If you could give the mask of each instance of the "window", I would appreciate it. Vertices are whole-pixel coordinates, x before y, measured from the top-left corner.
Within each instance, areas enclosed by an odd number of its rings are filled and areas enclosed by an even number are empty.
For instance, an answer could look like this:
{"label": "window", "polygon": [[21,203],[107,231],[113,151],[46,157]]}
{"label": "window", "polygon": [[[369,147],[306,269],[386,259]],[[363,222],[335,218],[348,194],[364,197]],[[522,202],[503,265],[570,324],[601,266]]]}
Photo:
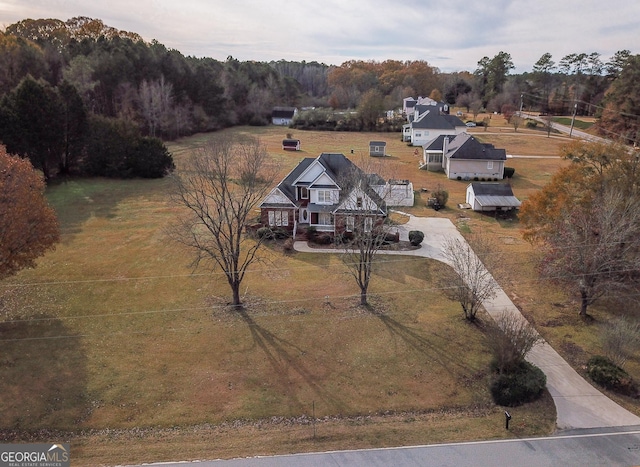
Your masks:
{"label": "window", "polygon": [[373,224],[373,219],[370,217],[365,217],[364,220],[364,231],[368,233],[369,232],[371,232]]}
{"label": "window", "polygon": [[357,197],[357,206],[358,208],[362,208],[363,204],[363,198],[361,197]]}
{"label": "window", "polygon": [[355,225],[355,219],[353,216],[349,216],[347,217],[346,218],[346,222],[345,227],[347,232],[353,232]]}
{"label": "window", "polygon": [[318,204],[331,204],[332,202],[331,190],[318,190],[317,192]]}
{"label": "window", "polygon": [[489,170],[493,169],[493,161],[488,161],[487,164],[487,169],[491,169]]}
{"label": "window", "polygon": [[305,187],[301,187],[300,190],[300,198],[303,199],[308,199],[309,197],[309,193],[307,188]]}
{"label": "window", "polygon": [[268,216],[269,226],[288,226],[288,211],[269,211]]}
{"label": "window", "polygon": [[332,217],[330,213],[319,213],[318,220],[318,224],[321,225],[332,225]]}
{"label": "window", "polygon": [[429,154],[428,158],[430,163],[442,163],[443,159],[443,155],[441,154]]}

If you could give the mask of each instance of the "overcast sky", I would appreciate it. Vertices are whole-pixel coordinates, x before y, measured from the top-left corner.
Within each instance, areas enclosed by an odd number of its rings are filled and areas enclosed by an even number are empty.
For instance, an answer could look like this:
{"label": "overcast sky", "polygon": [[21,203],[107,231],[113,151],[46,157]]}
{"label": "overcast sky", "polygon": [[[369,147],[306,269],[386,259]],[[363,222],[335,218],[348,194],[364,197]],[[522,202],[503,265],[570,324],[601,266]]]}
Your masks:
{"label": "overcast sky", "polygon": [[230,55],[239,60],[268,61],[272,60],[315,61],[338,65],[348,60],[424,60],[444,72],[474,70],[482,56],[492,57],[501,51],[510,53],[518,73],[531,70],[532,65],[547,51],[556,63],[567,54],[599,52],[605,62],[618,50],[628,49],[634,54],[640,53],[640,1],[634,0],[361,0],[0,0],[0,28],[24,19],[53,18],[65,21],[76,16],[86,16],[101,20],[108,26],[137,33],[149,41],[153,39],[186,55],[224,60]]}

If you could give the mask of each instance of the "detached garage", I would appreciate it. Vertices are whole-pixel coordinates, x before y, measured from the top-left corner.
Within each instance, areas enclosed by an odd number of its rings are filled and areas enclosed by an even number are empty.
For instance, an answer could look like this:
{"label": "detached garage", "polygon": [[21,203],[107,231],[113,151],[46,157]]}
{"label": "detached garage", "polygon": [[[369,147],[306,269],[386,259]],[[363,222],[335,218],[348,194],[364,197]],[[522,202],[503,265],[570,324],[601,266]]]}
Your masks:
{"label": "detached garage", "polygon": [[508,211],[520,208],[521,203],[514,195],[511,186],[507,184],[501,183],[476,182],[468,185],[466,192],[466,201],[474,211]]}

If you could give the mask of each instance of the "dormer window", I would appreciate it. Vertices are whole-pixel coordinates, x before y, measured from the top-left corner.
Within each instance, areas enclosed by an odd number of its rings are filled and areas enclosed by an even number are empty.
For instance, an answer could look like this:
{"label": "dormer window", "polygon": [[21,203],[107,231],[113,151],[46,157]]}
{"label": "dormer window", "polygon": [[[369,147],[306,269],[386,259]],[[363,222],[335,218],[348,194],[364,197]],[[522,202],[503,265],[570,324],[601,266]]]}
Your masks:
{"label": "dormer window", "polygon": [[363,202],[363,201],[362,197],[357,197],[357,206],[358,208],[362,208]]}
{"label": "dormer window", "polygon": [[309,197],[309,192],[307,188],[308,187],[300,187],[300,199],[308,199]]}

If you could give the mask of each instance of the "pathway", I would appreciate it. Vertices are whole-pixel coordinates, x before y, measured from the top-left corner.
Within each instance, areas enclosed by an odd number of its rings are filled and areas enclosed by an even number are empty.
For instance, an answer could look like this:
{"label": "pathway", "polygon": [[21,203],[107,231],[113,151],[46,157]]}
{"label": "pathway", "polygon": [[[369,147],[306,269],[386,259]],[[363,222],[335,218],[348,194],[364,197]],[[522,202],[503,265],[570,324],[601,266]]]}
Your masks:
{"label": "pathway", "polygon": [[[640,418],[617,404],[595,388],[577,373],[550,345],[545,342],[533,349],[528,355],[527,360],[540,368],[547,377],[547,387],[555,403],[557,414],[557,428],[561,430],[576,428],[593,428],[640,425]],[[452,222],[445,218],[426,218],[410,216],[409,222],[398,227],[401,240],[408,240],[408,231],[413,230],[420,230],[426,235],[420,249],[407,251],[385,251],[380,253],[419,256],[444,261],[442,250],[448,238],[464,239]],[[483,303],[484,307],[492,317],[504,311],[515,314],[524,319],[520,312],[503,290],[499,289],[495,297]],[[309,248],[306,242],[295,242],[294,247],[297,251],[338,253],[338,250]]]}

